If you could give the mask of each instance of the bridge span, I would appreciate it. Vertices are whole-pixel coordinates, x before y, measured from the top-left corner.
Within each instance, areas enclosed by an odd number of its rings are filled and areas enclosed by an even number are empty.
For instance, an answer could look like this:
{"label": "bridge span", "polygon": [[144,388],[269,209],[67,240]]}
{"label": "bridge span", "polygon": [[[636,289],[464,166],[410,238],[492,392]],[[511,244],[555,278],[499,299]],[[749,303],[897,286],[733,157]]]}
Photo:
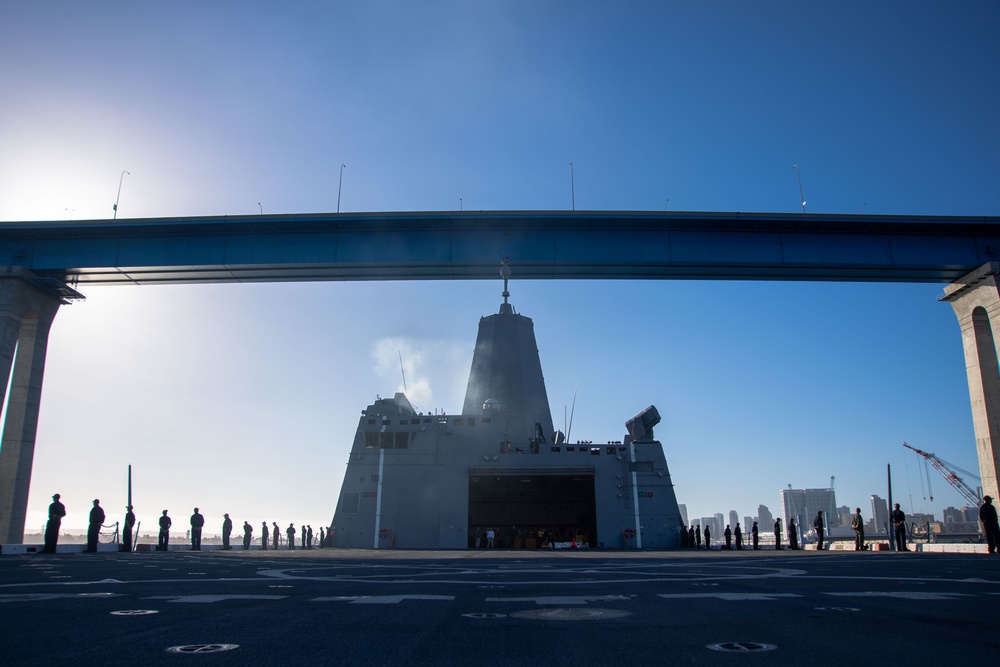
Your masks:
{"label": "bridge span", "polygon": [[280,281],[494,279],[500,259],[509,258],[521,279],[734,279],[923,282],[951,282],[989,261],[1000,261],[1000,217],[942,217],[809,214],[598,211],[491,211],[483,212],[413,212],[275,215],[0,223],[0,256],[8,266],[17,266],[41,276],[80,285]]}
{"label": "bridge span", "polygon": [[0,448],[0,543],[20,543],[23,535],[49,328],[61,304],[84,297],[76,289],[88,285],[293,281],[495,279],[502,259],[509,259],[522,279],[721,279],[922,282],[949,283],[941,300],[949,301],[960,321],[967,364],[973,418],[984,492],[997,498],[1000,461],[1000,369],[994,332],[1000,331],[1000,217],[952,217],[807,214],[578,211],[493,211],[485,212],[415,212],[227,216],[77,221],[0,222],[0,375],[10,380],[0,384],[0,402],[8,400]]}

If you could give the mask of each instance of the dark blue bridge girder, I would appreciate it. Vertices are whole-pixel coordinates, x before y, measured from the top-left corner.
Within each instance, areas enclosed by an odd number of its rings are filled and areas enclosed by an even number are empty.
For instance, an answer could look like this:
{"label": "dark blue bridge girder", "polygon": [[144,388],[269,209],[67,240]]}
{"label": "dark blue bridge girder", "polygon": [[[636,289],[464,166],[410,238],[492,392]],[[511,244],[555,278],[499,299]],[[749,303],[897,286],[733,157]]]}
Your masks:
{"label": "dark blue bridge girder", "polygon": [[489,212],[420,212],[269,215],[44,222],[0,222],[0,255],[8,266],[21,267],[40,277],[90,285],[286,281],[448,279],[496,279],[499,261],[509,257],[519,279],[740,279],[907,282],[949,282],[1000,256],[1000,217],[963,217],[602,211],[497,211]]}

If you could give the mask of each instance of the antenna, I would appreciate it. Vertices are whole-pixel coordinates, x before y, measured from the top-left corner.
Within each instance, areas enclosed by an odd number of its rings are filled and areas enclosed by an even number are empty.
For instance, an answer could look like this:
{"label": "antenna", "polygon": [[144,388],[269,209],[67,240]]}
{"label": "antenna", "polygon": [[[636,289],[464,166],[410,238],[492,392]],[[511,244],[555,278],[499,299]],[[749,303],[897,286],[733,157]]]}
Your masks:
{"label": "antenna", "polygon": [[575,404],[577,393],[578,387],[578,383],[574,389],[574,393],[570,415],[569,424],[567,428],[566,441],[567,443],[570,442],[570,434],[572,426],[573,417],[575,410]]}
{"label": "antenna", "polygon": [[399,358],[401,370],[402,378],[404,386],[404,393],[408,393],[405,377],[405,370],[403,366],[403,361],[401,355],[401,351],[398,351]]}

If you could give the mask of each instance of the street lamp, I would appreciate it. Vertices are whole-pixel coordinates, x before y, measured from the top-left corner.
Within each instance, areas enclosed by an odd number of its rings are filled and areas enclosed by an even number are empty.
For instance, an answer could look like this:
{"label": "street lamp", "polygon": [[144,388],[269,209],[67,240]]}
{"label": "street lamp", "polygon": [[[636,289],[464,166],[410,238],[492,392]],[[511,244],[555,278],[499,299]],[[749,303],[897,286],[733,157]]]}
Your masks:
{"label": "street lamp", "polygon": [[258,202],[259,210],[260,211],[260,215],[262,215],[262,207],[260,202]]}
{"label": "street lamp", "polygon": [[801,173],[800,169],[797,164],[794,164],[792,169],[795,170],[798,178],[798,183],[800,194],[800,199],[802,208],[802,212],[805,213],[806,202],[804,198],[801,179]]}
{"label": "street lamp", "polygon": [[341,196],[342,186],[343,171],[346,166],[347,165],[342,163],[340,170],[340,176],[339,180],[338,193],[337,212],[339,215],[340,209]]}
{"label": "street lamp", "polygon": [[127,171],[123,171],[120,176],[120,181],[115,203],[113,207],[114,215],[112,220],[116,220],[118,208],[118,204],[120,199],[120,193],[122,185],[123,178],[125,174],[131,174]]}

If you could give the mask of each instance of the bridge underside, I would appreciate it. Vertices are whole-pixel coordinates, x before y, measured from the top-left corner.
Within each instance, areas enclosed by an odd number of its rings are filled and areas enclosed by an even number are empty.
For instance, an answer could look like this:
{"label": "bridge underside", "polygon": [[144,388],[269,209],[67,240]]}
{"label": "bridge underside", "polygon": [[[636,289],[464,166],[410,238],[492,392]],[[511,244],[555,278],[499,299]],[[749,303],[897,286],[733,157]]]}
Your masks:
{"label": "bridge underside", "polygon": [[35,274],[83,285],[290,281],[495,279],[500,260],[510,258],[519,279],[726,279],[916,282],[950,282],[999,257],[1000,218],[721,213],[561,212],[391,213],[325,214],[9,223],[0,224],[0,257]]}

